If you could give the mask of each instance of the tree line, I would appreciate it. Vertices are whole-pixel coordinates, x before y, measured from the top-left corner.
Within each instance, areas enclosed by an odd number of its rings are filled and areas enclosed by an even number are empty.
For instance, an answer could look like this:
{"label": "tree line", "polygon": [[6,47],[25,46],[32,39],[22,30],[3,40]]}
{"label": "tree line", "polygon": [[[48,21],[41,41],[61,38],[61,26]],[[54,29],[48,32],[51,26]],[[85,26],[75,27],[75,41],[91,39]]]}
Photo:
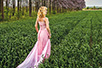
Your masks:
{"label": "tree line", "polygon": [[[30,16],[30,17],[37,13],[38,10],[40,6],[46,6],[48,9],[48,14],[63,13],[61,12],[71,11],[74,9],[69,7],[70,6],[74,7],[73,6],[74,3],[76,3],[72,0],[74,2],[70,2],[70,4],[67,3],[69,3],[68,0],[0,0],[0,21],[3,21],[4,19],[7,20],[15,18],[14,19],[16,18],[17,19],[21,18],[21,16]],[[81,7],[77,7],[78,9]],[[82,1],[77,1],[80,2]]]}
{"label": "tree line", "polygon": [[92,6],[94,7],[86,7],[86,9],[102,9],[102,7]]}

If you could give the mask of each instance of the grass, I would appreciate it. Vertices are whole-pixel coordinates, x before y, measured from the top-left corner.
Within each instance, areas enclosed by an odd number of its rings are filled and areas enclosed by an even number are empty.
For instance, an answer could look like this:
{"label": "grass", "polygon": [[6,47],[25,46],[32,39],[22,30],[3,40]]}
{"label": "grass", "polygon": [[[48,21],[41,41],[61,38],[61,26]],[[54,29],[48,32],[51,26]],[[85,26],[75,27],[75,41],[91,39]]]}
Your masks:
{"label": "grass", "polygon": [[[60,68],[58,67],[67,68],[97,68],[102,67],[102,44],[102,36],[101,38],[102,32],[102,26],[101,28],[102,22],[102,16],[101,11],[97,12],[98,11],[72,11],[74,12],[60,13],[56,14],[48,15],[47,16],[49,19],[52,37],[51,38],[51,57],[50,55],[49,59],[45,60],[44,64],[42,64],[38,67],[41,68],[46,68],[44,67],[51,68]],[[34,17],[29,17],[29,18],[12,21],[7,21],[1,22],[0,27],[0,64],[0,68],[14,68],[22,62],[23,62],[31,50],[34,46],[37,40],[37,33],[34,26],[36,20],[36,16]],[[90,40],[91,38],[91,42]]]}

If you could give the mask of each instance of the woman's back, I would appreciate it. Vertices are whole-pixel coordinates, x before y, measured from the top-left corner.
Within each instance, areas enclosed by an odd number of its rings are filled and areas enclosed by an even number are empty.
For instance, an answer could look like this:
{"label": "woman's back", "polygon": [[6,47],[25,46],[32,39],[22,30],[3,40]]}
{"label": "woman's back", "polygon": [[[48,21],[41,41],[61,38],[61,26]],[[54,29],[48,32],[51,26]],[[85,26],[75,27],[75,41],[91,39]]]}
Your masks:
{"label": "woman's back", "polygon": [[42,21],[38,21],[38,22],[40,26],[41,31],[42,30],[46,28],[45,18],[48,18],[46,17],[42,19],[44,20]]}

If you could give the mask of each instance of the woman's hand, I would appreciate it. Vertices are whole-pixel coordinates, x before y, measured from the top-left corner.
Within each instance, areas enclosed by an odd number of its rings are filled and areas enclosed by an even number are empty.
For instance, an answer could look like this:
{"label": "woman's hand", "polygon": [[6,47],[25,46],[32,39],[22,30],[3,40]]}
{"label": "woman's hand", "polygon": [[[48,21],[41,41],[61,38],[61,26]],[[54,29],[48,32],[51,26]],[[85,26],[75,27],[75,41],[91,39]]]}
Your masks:
{"label": "woman's hand", "polygon": [[51,35],[49,35],[48,37],[50,40],[51,36]]}

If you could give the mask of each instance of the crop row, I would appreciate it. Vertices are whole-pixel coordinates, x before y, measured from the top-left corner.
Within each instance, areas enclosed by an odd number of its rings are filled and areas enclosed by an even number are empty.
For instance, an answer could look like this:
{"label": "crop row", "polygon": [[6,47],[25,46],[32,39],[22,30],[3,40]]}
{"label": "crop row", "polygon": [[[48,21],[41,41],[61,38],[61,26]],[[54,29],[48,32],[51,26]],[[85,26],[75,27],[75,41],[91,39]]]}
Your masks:
{"label": "crop row", "polygon": [[[34,21],[36,20],[25,20],[23,21],[18,21],[10,23],[10,22],[8,23],[0,24],[0,31],[1,29],[0,36],[0,46],[1,44],[0,48],[1,52],[0,50],[0,68],[14,68],[23,61],[34,46],[34,45],[37,40],[37,34],[35,30],[34,24],[36,23]],[[64,37],[64,36],[68,34],[68,30],[69,31],[74,28],[74,25],[75,27],[78,23],[78,21],[82,19],[83,18],[85,17],[82,17],[81,19],[81,15],[78,15],[78,13],[74,13],[76,16],[77,17],[73,17],[73,12],[70,16],[67,15],[69,15],[67,12],[65,16],[65,14],[61,14],[57,16],[53,16],[53,18],[51,17],[49,18],[51,31],[53,32],[51,32],[52,34],[52,40],[51,38],[52,48],[53,48],[55,44],[59,44]],[[82,15],[83,13],[82,11],[82,13],[80,12]],[[78,18],[79,16],[79,20]]]}
{"label": "crop row", "polygon": [[[79,24],[74,27],[74,29],[69,32],[61,42],[59,45],[55,45],[54,47],[51,55],[54,55],[50,57],[48,61],[47,59],[45,63],[40,65],[40,68],[44,67],[53,68],[60,68],[58,67],[63,68],[97,68],[102,67],[102,65],[100,64],[102,64],[101,60],[102,56],[102,52],[100,48],[100,45],[94,44],[93,44],[91,49],[90,42],[91,44],[90,40],[91,32],[93,29],[90,28],[94,25],[91,23],[95,23],[91,21],[93,19],[92,14],[94,17],[94,13],[88,12],[89,13],[88,16],[81,21],[80,20]],[[95,29],[94,26],[93,28]]]}
{"label": "crop row", "polygon": [[[102,67],[102,58],[102,51],[101,38],[102,30],[100,25],[102,20],[101,21],[102,16],[101,15],[100,16],[101,12],[97,12],[81,11],[77,11],[79,12],[74,12],[58,14],[54,15],[48,17],[49,19],[52,36],[51,41],[51,55],[49,59],[45,60],[45,63],[40,65],[40,68],[46,68],[44,67],[51,68],[60,68],[58,67],[67,68],[95,68]],[[35,19],[33,20],[29,19],[27,20],[19,21],[0,24],[0,51],[0,68],[14,68],[21,63],[22,63],[29,53],[34,46],[37,40],[37,34],[34,26],[35,24]]]}

